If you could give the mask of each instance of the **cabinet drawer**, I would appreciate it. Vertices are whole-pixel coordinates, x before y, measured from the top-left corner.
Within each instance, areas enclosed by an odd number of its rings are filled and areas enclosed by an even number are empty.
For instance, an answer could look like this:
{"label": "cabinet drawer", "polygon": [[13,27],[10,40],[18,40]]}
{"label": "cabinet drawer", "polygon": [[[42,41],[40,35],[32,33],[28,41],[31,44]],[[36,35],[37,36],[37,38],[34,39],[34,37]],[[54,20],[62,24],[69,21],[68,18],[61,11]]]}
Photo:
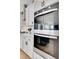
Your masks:
{"label": "cabinet drawer", "polygon": [[26,25],[33,25],[34,23],[34,4],[30,4],[26,9]]}

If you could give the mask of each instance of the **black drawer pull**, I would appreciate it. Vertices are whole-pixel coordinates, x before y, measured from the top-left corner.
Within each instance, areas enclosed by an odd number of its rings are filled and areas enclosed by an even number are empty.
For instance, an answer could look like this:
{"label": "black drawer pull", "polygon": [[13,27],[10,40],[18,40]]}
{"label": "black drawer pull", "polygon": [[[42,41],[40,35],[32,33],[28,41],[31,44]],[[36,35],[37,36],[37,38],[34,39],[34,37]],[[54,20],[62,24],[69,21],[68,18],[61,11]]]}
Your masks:
{"label": "black drawer pull", "polygon": [[29,28],[28,31],[31,31],[32,29],[33,28]]}

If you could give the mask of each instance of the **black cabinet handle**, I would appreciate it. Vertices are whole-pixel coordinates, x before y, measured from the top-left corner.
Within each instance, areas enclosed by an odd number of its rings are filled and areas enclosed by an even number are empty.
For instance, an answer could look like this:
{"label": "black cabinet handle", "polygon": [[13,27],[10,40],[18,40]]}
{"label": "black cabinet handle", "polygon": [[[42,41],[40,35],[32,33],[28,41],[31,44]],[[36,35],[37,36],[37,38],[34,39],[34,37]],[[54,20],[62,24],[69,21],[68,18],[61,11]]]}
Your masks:
{"label": "black cabinet handle", "polygon": [[32,29],[33,28],[29,28],[28,31],[31,31]]}

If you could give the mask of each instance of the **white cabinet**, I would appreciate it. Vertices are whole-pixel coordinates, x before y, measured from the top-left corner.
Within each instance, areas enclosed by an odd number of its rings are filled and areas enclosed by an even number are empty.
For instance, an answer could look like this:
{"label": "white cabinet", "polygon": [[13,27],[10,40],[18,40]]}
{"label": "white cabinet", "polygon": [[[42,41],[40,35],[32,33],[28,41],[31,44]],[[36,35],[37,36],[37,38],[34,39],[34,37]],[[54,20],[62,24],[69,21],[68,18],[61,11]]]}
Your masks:
{"label": "white cabinet", "polygon": [[29,23],[28,21],[29,25],[33,25],[34,23],[34,4],[30,4],[32,5],[28,6],[29,12],[28,10],[29,14],[28,16],[29,18]]}
{"label": "white cabinet", "polygon": [[20,34],[20,47],[22,50],[23,44],[22,42],[23,42],[22,38],[23,40],[22,34]]}
{"label": "white cabinet", "polygon": [[34,13],[32,7],[33,9],[33,4],[32,4],[30,5],[26,8],[26,14],[25,12],[26,18],[26,22],[25,20],[26,23],[25,28],[25,32],[22,36],[21,34],[21,47],[24,52],[29,56],[30,56],[31,59],[33,55],[32,56],[33,52],[33,35],[34,37],[33,30],[34,25],[33,27],[34,19]]}
{"label": "white cabinet", "polygon": [[[33,39],[34,33],[33,34],[34,24],[34,9],[33,11],[34,7],[33,9],[34,5],[33,4],[29,4],[31,5],[28,5],[26,9],[24,10],[26,10],[25,13],[25,21],[23,27],[25,28],[21,29],[20,43],[20,46],[23,51],[31,58],[33,57],[33,44],[34,40],[33,42],[34,37]],[[23,33],[22,34],[22,32],[23,32]]]}
{"label": "white cabinet", "polygon": [[39,53],[34,52],[34,59],[46,59],[38,54]]}
{"label": "white cabinet", "polygon": [[26,24],[25,27],[25,32],[22,37],[21,40],[22,38],[21,43],[22,50],[26,53],[26,54],[32,58],[33,54],[33,40],[34,32],[33,34],[34,25],[33,27],[34,23],[34,9],[33,11],[34,7],[33,9],[34,5],[33,4],[29,4],[31,5],[28,5],[26,9],[24,10],[26,10],[25,13],[25,19],[26,17],[25,24]]}
{"label": "white cabinet", "polygon": [[28,29],[30,28],[33,29],[33,27],[29,27],[31,26],[27,27],[27,31],[25,33],[21,34],[21,39],[20,37],[21,41],[20,39],[21,44],[20,42],[21,45],[20,45],[23,51],[29,56],[30,56],[31,59],[33,55],[32,56],[33,52],[33,30],[29,31]]}
{"label": "white cabinet", "polygon": [[27,33],[21,33],[20,36],[20,46],[23,51],[29,56],[32,58],[33,54],[32,56],[33,52],[33,37],[28,35]]}
{"label": "white cabinet", "polygon": [[26,25],[28,25],[29,17],[28,18],[29,14],[28,10],[29,10],[27,6],[26,11],[26,15],[25,13],[26,17]]}
{"label": "white cabinet", "polygon": [[23,46],[24,34],[22,32],[20,35],[20,48],[23,49],[24,45]]}
{"label": "white cabinet", "polygon": [[28,53],[28,38],[25,37],[23,40],[23,45],[24,45],[23,49],[25,53]]}
{"label": "white cabinet", "polygon": [[26,9],[26,25],[28,26],[29,25],[33,25],[34,23],[34,4],[29,5]]}
{"label": "white cabinet", "polygon": [[33,37],[29,37],[27,35],[24,39],[24,43],[23,41],[24,47],[23,48],[24,52],[32,58],[33,48]]}

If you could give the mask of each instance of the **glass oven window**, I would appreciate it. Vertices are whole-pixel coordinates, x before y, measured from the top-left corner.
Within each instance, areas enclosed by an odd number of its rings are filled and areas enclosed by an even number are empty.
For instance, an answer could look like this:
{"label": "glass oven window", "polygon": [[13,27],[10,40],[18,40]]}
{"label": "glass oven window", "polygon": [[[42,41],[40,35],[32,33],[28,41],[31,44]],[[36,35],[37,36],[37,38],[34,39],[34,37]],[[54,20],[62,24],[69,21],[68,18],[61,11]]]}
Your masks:
{"label": "glass oven window", "polygon": [[44,15],[42,15],[35,17],[34,24],[34,29],[43,30],[58,30],[59,28],[59,24],[58,26],[59,22],[59,19],[58,10]]}
{"label": "glass oven window", "polygon": [[59,42],[58,39],[52,39],[39,36],[36,36],[35,34],[34,39],[34,47],[35,47],[44,52],[52,56],[53,57],[58,58],[58,45],[59,47],[58,42]]}

